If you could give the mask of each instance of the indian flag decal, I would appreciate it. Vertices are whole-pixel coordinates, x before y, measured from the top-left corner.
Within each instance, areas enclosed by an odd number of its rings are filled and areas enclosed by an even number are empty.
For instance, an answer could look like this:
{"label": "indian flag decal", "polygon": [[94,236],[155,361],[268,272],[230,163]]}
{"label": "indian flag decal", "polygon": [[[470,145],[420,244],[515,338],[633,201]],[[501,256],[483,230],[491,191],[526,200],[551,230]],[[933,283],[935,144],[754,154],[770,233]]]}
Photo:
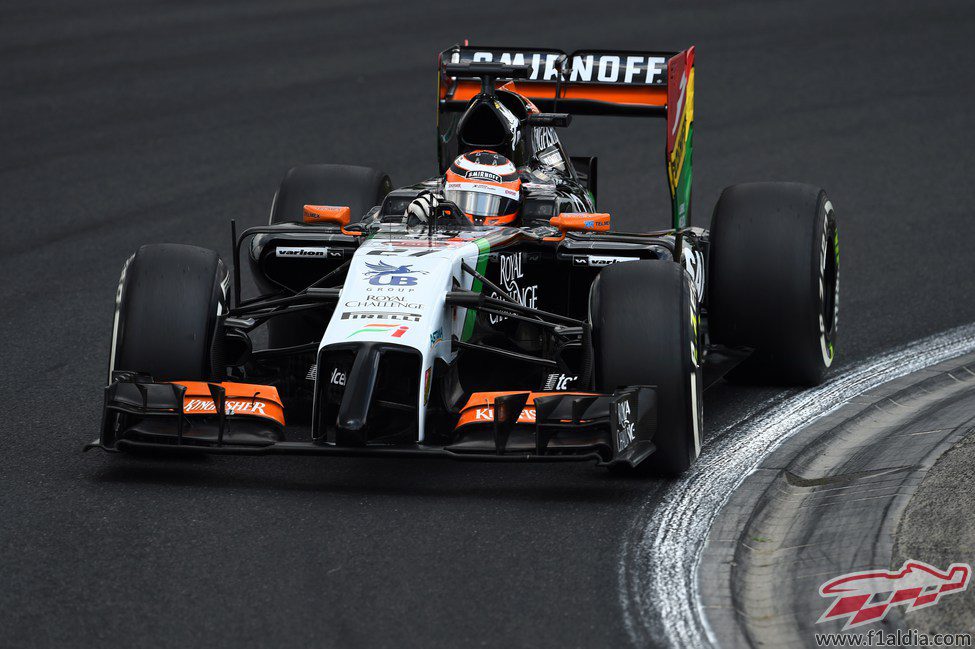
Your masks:
{"label": "indian flag decal", "polygon": [[347,338],[366,333],[378,333],[387,334],[394,338],[400,338],[409,330],[409,326],[405,325],[389,324],[383,324],[376,323],[372,324],[368,324],[348,335]]}
{"label": "indian flag decal", "polygon": [[[486,238],[479,238],[474,242],[478,247],[478,257],[476,269],[479,274],[483,275],[485,272],[490,252],[490,244]],[[461,338],[462,341],[468,341],[473,333],[476,317],[476,310],[472,309],[468,309],[466,315]],[[479,293],[482,289],[482,282],[475,278],[472,283],[471,290]]]}
{"label": "indian flag decal", "polygon": [[673,227],[677,229],[687,227],[690,222],[691,171],[692,167],[694,100],[694,47],[672,57],[668,63],[667,150],[667,162],[668,180],[672,198],[673,218]]}

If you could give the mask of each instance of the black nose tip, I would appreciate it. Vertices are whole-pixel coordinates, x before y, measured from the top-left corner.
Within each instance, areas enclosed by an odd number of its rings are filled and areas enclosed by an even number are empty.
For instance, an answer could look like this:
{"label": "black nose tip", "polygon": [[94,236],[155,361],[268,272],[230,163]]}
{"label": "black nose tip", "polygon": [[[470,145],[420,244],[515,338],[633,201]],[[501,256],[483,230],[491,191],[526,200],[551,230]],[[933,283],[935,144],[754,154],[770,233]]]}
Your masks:
{"label": "black nose tip", "polygon": [[336,420],[336,442],[341,445],[358,446],[365,445],[367,437],[368,412],[372,400],[382,349],[373,343],[366,343],[361,346],[350,369]]}

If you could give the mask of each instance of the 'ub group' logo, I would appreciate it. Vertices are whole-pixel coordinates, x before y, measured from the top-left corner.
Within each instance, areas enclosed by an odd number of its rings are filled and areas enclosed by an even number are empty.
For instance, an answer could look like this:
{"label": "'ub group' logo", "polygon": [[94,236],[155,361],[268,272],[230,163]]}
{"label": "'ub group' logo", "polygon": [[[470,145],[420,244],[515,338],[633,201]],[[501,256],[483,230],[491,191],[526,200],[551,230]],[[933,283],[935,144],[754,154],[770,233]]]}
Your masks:
{"label": "'ub group' logo", "polygon": [[413,286],[417,284],[418,279],[412,275],[417,274],[425,274],[425,271],[412,270],[409,265],[405,265],[395,266],[382,261],[376,263],[365,263],[370,270],[365,273],[365,276],[371,285],[397,286]]}

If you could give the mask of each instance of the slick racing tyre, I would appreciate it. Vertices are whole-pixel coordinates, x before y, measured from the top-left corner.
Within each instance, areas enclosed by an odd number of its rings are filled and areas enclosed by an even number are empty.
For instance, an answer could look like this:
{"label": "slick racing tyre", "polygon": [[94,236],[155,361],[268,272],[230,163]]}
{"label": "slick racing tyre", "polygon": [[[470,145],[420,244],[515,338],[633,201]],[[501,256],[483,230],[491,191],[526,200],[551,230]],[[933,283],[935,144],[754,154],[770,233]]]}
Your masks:
{"label": "slick racing tyre", "polygon": [[229,276],[224,263],[215,252],[195,246],[174,244],[143,245],[124,264],[118,288],[109,365],[109,383],[114,371],[130,371],[150,374],[155,380],[221,380],[226,372],[219,319],[226,311]]}
{"label": "slick racing tyre", "polygon": [[[391,180],[386,173],[373,168],[348,165],[316,164],[293,167],[282,181],[272,203],[270,223],[302,222],[304,204],[346,206],[350,208],[352,221],[356,222],[373,207],[380,204],[392,188]],[[288,347],[312,342],[319,339],[323,333],[326,323],[320,314],[306,312],[287,315],[274,318],[268,322],[268,340],[270,348]]]}
{"label": "slick racing tyre", "polygon": [[374,168],[348,165],[315,164],[293,167],[285,176],[273,200],[270,217],[270,224],[303,221],[303,209],[305,204],[346,206],[350,208],[352,222],[357,222],[373,207],[380,204],[392,188],[391,180],[387,174]]}
{"label": "slick racing tyre", "polygon": [[657,430],[652,440],[657,450],[636,468],[638,473],[676,476],[688,468],[700,453],[702,422],[702,379],[699,361],[698,302],[695,289],[688,274],[677,263],[661,261],[633,261],[613,265],[602,270],[593,283],[590,296],[590,312],[593,328],[597,390],[611,394],[619,387],[639,385],[655,386],[657,391]]}
{"label": "slick racing tyre", "polygon": [[765,381],[807,386],[820,384],[836,355],[839,283],[839,257],[837,224],[832,204],[823,189],[798,183],[765,182],[734,185],[724,190],[715,207],[710,233],[708,314],[711,340],[720,345],[754,347],[755,354],[727,377],[732,380]]}

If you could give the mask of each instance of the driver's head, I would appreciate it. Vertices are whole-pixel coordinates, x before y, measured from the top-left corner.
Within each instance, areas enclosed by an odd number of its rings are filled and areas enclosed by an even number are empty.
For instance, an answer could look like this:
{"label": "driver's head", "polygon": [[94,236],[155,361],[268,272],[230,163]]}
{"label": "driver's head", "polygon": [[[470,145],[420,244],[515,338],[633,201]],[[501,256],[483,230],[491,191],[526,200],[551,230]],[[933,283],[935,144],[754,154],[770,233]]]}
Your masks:
{"label": "driver's head", "polygon": [[520,207],[521,180],[513,163],[503,156],[488,150],[476,150],[458,156],[452,164],[445,177],[444,198],[456,204],[472,222],[493,225],[509,224],[516,221]]}

